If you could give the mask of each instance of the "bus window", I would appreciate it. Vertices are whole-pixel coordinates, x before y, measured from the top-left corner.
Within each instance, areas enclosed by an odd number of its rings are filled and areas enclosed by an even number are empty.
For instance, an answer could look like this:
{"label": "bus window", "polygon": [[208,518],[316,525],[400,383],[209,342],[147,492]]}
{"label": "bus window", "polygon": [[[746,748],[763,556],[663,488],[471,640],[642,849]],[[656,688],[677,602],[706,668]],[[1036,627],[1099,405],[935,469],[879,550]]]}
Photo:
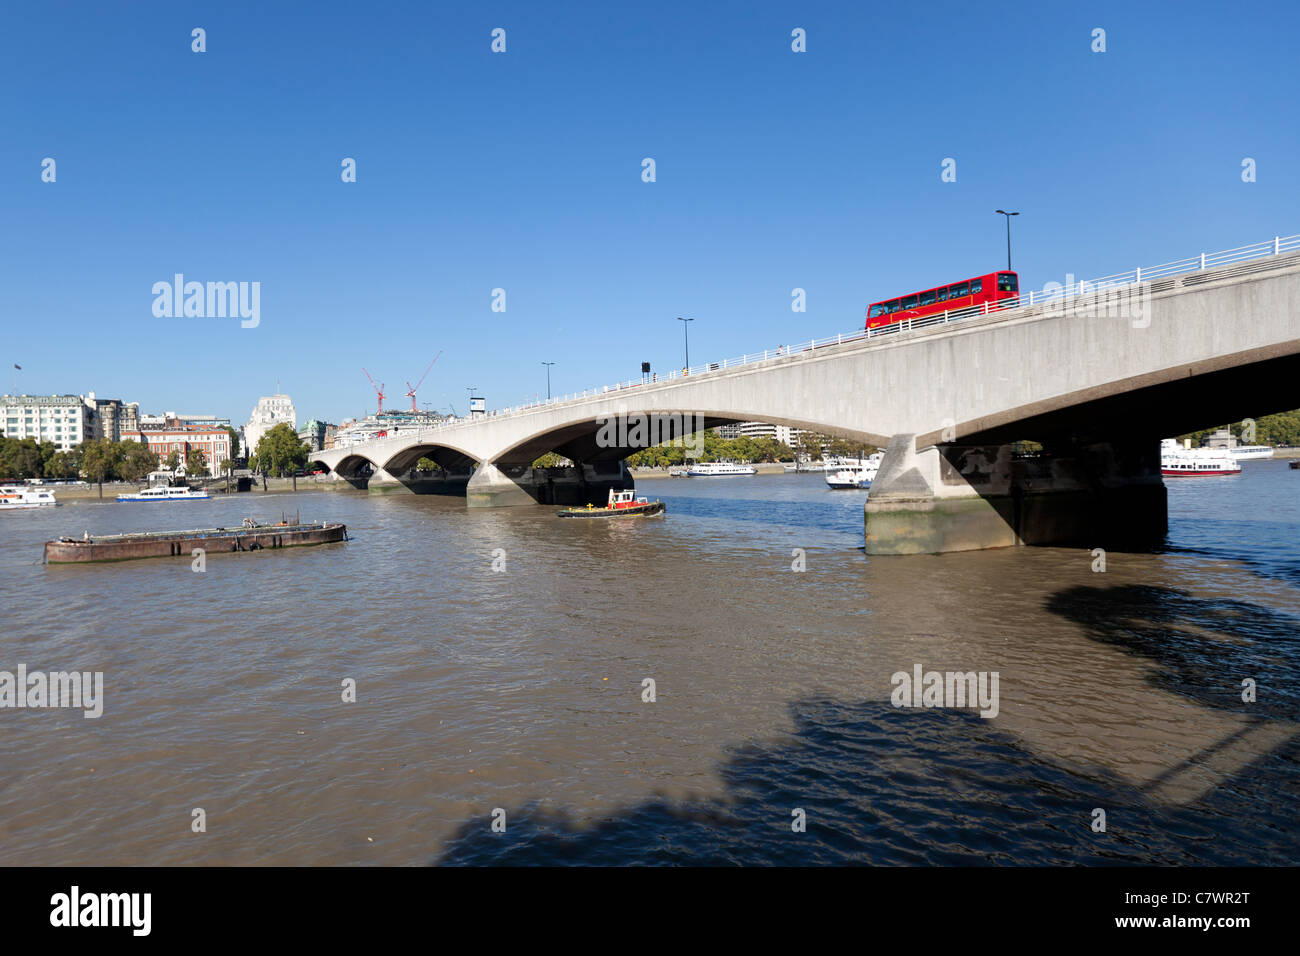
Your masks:
{"label": "bus window", "polygon": [[937,300],[941,302],[946,301],[949,295],[949,291],[948,287],[943,287],[937,290]]}
{"label": "bus window", "polygon": [[902,298],[901,305],[902,310],[911,310],[916,308],[918,303],[918,295],[913,295]]}
{"label": "bus window", "polygon": [[971,280],[971,294],[978,294],[982,292],[982,278],[980,279]]}
{"label": "bus window", "polygon": [[1018,291],[1017,277],[1013,274],[1006,273],[998,274],[998,282],[997,286],[999,291],[1010,292],[1014,292]]}
{"label": "bus window", "polygon": [[900,305],[899,300],[892,300],[887,304],[889,313],[894,313],[899,311]]}
{"label": "bus window", "polygon": [[926,306],[934,304],[936,300],[936,290],[932,290],[920,294],[919,301],[919,306]]}
{"label": "bus window", "polygon": [[955,284],[950,287],[950,298],[954,299],[967,296],[970,292],[968,282]]}
{"label": "bus window", "polygon": [[886,303],[880,303],[871,306],[869,313],[869,318],[876,318],[885,313]]}

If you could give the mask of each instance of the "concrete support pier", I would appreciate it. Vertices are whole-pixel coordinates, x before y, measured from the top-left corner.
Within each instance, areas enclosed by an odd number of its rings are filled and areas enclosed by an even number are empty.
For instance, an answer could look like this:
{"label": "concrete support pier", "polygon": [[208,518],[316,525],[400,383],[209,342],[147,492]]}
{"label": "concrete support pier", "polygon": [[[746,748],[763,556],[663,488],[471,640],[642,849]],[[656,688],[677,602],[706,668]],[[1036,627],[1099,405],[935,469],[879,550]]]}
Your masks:
{"label": "concrete support pier", "polygon": [[518,465],[483,463],[469,481],[466,494],[468,507],[476,508],[530,505],[580,505],[588,503],[604,504],[610,490],[632,490],[636,486],[633,477],[623,460],[553,468],[535,468],[530,465]]}
{"label": "concrete support pier", "polygon": [[370,476],[366,485],[368,492],[372,494],[403,493],[411,493],[410,489],[397,478],[384,469],[376,467]]}
{"label": "concrete support pier", "polygon": [[396,476],[383,469],[375,469],[365,488],[372,494],[408,494],[465,496],[471,475],[467,467],[463,470],[447,469],[436,471],[425,471],[411,470]]}
{"label": "concrete support pier", "polygon": [[1014,457],[1012,445],[943,444],[916,449],[915,435],[903,434],[892,437],[865,506],[865,550],[869,555],[933,553],[1025,545],[1065,544],[1116,549],[1145,549],[1161,544],[1167,529],[1167,499],[1159,465],[1158,439],[1132,439],[1104,442],[1065,442],[1046,446],[1041,457]]}

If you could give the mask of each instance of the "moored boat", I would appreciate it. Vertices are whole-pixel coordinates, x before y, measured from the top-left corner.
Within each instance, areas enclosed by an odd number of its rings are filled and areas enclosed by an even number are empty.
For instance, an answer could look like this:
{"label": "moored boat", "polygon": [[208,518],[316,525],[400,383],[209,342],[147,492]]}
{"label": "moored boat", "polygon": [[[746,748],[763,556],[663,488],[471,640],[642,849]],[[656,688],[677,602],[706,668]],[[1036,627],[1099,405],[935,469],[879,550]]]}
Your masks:
{"label": "moored boat", "polygon": [[642,517],[665,513],[666,505],[658,499],[652,502],[644,497],[637,498],[634,491],[618,491],[611,489],[606,507],[599,507],[589,504],[582,508],[565,509],[556,513],[560,517],[585,518],[625,517]]}
{"label": "moored boat", "polygon": [[84,534],[82,538],[62,537],[44,544],[45,563],[71,563],[104,562],[154,557],[179,556],[190,557],[196,548],[206,552],[248,552],[347,541],[346,525],[327,522],[259,524],[247,518],[242,527],[102,535]]}
{"label": "moored boat", "polygon": [[720,477],[751,476],[756,475],[756,469],[749,465],[732,462],[702,462],[692,465],[687,472],[687,477]]}
{"label": "moored boat", "polygon": [[865,459],[850,460],[841,464],[833,470],[827,467],[823,476],[829,488],[833,490],[848,489],[869,489],[878,472],[883,453],[876,452]]}
{"label": "moored boat", "polygon": [[1227,449],[1234,459],[1239,461],[1248,460],[1271,459],[1274,455],[1274,447],[1266,445],[1245,445]]}
{"label": "moored boat", "polygon": [[204,490],[196,490],[186,486],[157,486],[135,492],[119,494],[115,499],[119,502],[141,502],[209,499],[209,494]]}
{"label": "moored boat", "polygon": [[53,492],[42,488],[25,485],[0,485],[0,510],[6,510],[25,509],[56,506],[58,503]]}

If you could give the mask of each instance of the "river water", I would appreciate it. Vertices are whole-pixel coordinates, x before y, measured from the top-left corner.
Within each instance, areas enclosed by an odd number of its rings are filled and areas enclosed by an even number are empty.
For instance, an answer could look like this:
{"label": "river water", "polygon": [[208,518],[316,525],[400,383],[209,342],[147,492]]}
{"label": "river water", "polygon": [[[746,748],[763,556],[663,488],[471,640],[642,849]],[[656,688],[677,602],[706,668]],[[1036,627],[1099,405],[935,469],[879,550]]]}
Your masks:
{"label": "river water", "polygon": [[[0,669],[103,671],[104,716],[90,720],[74,709],[0,709],[0,864],[966,863],[1300,863],[1294,812],[1300,735],[1300,473],[1269,460],[1247,463],[1241,477],[1170,480],[1169,546],[1161,554],[1107,554],[1104,573],[1088,550],[1047,548],[869,559],[862,553],[864,492],[828,492],[819,475],[640,481],[639,491],[668,501],[668,515],[636,522],[559,521],[550,507],[468,512],[462,499],[318,492],[143,505],[85,502],[39,512],[0,513]],[[43,567],[41,542],[61,534],[232,525],[248,514],[270,521],[300,509],[303,520],[345,520],[353,540],[337,546],[209,557],[201,574],[184,558],[77,567]],[[893,707],[893,673],[923,670],[998,672],[998,710]],[[1256,701],[1242,702],[1242,680],[1256,681]],[[356,703],[341,700],[347,678],[356,681]],[[193,832],[194,809],[202,807],[207,832]]]}

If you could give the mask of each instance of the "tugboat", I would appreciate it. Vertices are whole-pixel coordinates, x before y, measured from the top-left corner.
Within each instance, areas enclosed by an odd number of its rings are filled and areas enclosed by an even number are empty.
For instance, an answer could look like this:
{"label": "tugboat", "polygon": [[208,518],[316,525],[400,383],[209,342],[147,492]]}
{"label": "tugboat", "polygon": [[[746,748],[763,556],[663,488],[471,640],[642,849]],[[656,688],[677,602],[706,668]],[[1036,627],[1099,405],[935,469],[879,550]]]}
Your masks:
{"label": "tugboat", "polygon": [[646,497],[635,498],[635,491],[618,491],[611,489],[606,507],[600,508],[590,504],[582,508],[567,509],[557,512],[558,517],[589,518],[618,517],[639,517],[659,515],[666,511],[665,503],[657,499],[651,503]]}

